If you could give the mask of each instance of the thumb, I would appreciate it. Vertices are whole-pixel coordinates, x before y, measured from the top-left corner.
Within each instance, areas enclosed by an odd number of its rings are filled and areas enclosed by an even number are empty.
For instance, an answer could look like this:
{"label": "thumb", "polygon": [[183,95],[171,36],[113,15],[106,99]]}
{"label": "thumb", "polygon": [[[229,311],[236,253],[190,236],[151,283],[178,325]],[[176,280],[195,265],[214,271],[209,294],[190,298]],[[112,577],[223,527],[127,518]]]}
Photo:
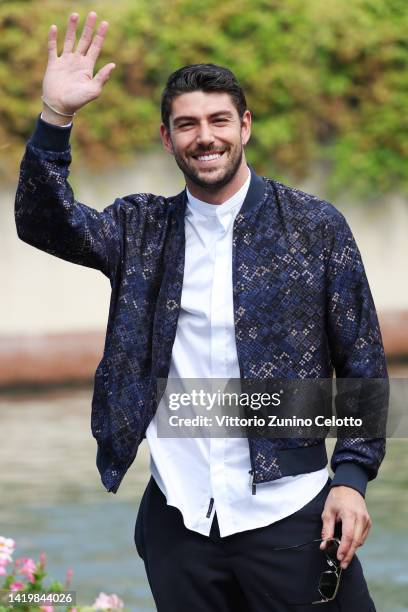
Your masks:
{"label": "thumb", "polygon": [[106,83],[110,76],[112,72],[116,66],[114,63],[109,63],[101,68],[96,74],[94,77],[94,79],[101,87]]}
{"label": "thumb", "polygon": [[[325,510],[322,515],[323,524],[321,534],[322,539],[329,539],[334,537],[335,523],[336,514],[332,511]],[[322,542],[319,549],[324,550],[326,546],[326,542]]]}

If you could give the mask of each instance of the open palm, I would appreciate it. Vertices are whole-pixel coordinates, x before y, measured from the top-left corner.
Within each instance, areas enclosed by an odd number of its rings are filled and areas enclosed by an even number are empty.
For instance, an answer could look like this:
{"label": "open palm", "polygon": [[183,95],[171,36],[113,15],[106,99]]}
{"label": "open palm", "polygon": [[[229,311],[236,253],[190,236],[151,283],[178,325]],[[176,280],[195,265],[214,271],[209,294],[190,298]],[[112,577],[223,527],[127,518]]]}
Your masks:
{"label": "open palm", "polygon": [[75,13],[71,14],[68,23],[62,54],[58,57],[57,50],[57,26],[54,25],[50,27],[48,38],[48,62],[43,82],[43,97],[51,105],[62,113],[72,114],[87,103],[99,96],[115,65],[111,63],[105,65],[93,76],[94,66],[101,51],[108,26],[107,21],[102,21],[95,34],[93,33],[97,17],[96,12],[90,12],[87,17],[82,34],[75,49],[76,33],[79,15]]}

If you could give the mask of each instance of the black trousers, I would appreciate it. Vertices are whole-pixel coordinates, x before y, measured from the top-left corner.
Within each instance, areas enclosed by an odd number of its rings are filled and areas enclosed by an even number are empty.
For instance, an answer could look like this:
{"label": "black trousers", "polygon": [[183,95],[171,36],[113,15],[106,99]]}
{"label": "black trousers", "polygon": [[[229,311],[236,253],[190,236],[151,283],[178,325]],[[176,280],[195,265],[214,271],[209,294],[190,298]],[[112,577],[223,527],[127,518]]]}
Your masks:
{"label": "black trousers", "polygon": [[268,526],[220,538],[216,516],[213,521],[209,538],[185,528],[180,510],[166,504],[166,499],[152,477],[144,493],[139,509],[135,530],[135,542],[138,553],[144,562],[149,583],[158,612],[287,612],[291,611],[320,612],[375,612],[375,607],[368,591],[359,560],[355,556],[347,569],[342,573],[339,591],[334,601],[318,605],[309,605],[321,598],[317,589],[321,573],[329,569],[325,557],[316,544],[289,551],[273,551],[272,548],[290,546],[321,538],[321,516],[329,488],[329,481],[321,492],[308,504],[292,515]]}

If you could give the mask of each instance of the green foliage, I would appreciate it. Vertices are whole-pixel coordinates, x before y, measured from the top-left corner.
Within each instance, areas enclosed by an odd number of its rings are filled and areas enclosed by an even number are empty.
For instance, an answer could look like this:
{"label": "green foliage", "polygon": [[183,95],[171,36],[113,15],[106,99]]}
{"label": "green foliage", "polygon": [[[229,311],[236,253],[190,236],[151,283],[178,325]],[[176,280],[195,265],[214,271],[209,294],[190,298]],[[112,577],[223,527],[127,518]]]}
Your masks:
{"label": "green foliage", "polygon": [[254,118],[253,134],[247,155],[258,171],[287,179],[304,177],[315,163],[322,162],[328,167],[332,192],[347,187],[361,194],[371,195],[408,188],[408,166],[404,161],[408,150],[408,45],[406,39],[408,16],[405,0],[357,0],[325,2],[318,0],[177,0],[121,0],[115,3],[100,0],[75,2],[60,0],[13,0],[0,5],[0,172],[14,172],[40,107],[41,82],[46,62],[46,38],[49,25],[57,22],[61,39],[69,12],[77,10],[83,19],[91,8],[111,23],[103,55],[97,66],[113,60],[117,66],[100,99],[82,110],[76,120],[74,138],[76,154],[100,167],[138,150],[144,150],[159,143],[158,131],[160,94],[169,73],[187,63],[212,62],[229,66],[237,75],[245,90]]}

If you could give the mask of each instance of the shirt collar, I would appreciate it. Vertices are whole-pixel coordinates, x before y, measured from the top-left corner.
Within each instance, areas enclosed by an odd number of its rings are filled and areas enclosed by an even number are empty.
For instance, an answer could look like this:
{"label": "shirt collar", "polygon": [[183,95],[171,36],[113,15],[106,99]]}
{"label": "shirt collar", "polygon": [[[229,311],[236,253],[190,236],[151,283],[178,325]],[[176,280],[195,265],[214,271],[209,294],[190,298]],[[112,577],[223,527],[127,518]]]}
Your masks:
{"label": "shirt collar", "polygon": [[246,197],[250,185],[251,173],[248,168],[248,175],[247,179],[241,188],[236,193],[223,203],[219,205],[215,205],[201,200],[192,195],[186,186],[187,202],[188,211],[192,213],[199,213],[204,216],[208,217],[213,216],[222,217],[228,213],[232,212],[237,213],[241,207]]}

